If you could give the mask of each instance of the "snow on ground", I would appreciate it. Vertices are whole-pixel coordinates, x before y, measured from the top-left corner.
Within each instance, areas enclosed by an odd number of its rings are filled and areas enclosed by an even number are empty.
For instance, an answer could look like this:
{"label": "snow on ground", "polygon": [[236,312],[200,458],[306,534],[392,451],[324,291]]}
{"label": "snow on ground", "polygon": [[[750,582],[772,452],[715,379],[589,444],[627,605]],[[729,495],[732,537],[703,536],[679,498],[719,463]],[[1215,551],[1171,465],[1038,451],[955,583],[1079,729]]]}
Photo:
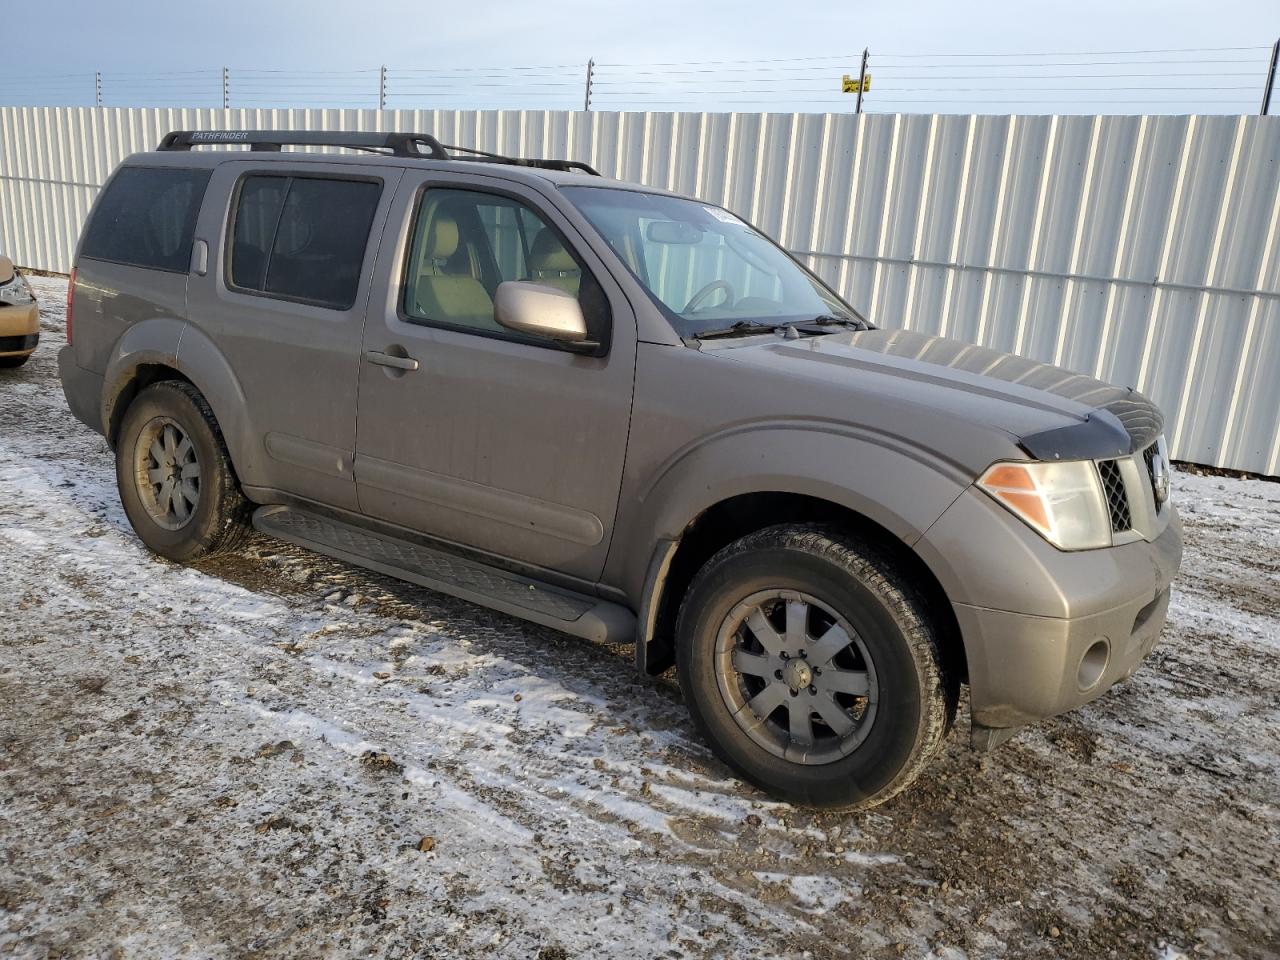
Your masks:
{"label": "snow on ground", "polygon": [[1083,710],[1025,731],[990,756],[967,751],[963,718],[939,762],[914,789],[870,814],[834,815],[781,806],[731,778],[692,734],[674,685],[635,678],[628,650],[592,645],[259,537],[233,559],[191,570],[154,558],[134,539],[117,501],[110,451],[67,413],[56,376],[65,282],[41,279],[43,343],[26,368],[0,373],[0,953],[19,956],[419,956],[509,958],[712,957],[1276,957],[1280,940],[1280,673],[1280,484],[1179,474],[1176,487],[1189,549],[1162,645],[1134,679]]}

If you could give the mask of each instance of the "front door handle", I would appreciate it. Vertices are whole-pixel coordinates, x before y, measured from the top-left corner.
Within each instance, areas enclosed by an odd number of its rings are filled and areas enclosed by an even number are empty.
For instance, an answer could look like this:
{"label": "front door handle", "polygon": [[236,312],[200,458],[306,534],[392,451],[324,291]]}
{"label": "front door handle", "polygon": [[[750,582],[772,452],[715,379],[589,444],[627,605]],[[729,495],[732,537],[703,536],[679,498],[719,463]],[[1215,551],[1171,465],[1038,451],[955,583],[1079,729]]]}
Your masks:
{"label": "front door handle", "polygon": [[376,351],[366,351],[365,359],[374,364],[390,367],[406,371],[417,371],[419,367],[419,361],[411,357],[397,355]]}

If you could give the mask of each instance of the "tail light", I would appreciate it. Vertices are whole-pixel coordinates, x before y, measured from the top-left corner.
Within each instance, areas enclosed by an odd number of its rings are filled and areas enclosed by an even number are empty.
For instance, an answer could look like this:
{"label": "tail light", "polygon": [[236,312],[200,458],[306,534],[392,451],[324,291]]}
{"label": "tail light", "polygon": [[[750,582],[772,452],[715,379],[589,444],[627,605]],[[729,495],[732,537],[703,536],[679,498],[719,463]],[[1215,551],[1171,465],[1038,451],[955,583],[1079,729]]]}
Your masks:
{"label": "tail light", "polygon": [[76,270],[74,267],[70,274],[68,284],[65,317],[65,329],[67,344],[72,344],[73,320],[73,304],[76,282]]}

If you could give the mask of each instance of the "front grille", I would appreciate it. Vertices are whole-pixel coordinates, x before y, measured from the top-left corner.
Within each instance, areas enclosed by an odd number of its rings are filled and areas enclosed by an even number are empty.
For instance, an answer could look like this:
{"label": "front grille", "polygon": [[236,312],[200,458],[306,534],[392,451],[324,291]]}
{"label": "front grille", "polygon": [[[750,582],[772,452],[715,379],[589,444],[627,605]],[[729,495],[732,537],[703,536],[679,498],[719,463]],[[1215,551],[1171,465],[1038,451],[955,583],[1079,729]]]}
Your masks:
{"label": "front grille", "polygon": [[38,334],[29,334],[31,335],[10,336],[0,337],[0,353],[21,351],[22,350],[34,349],[38,341]]}
{"label": "front grille", "polygon": [[1099,461],[1098,465],[1113,532],[1129,531],[1132,527],[1132,521],[1128,498],[1118,462],[1114,460]]}

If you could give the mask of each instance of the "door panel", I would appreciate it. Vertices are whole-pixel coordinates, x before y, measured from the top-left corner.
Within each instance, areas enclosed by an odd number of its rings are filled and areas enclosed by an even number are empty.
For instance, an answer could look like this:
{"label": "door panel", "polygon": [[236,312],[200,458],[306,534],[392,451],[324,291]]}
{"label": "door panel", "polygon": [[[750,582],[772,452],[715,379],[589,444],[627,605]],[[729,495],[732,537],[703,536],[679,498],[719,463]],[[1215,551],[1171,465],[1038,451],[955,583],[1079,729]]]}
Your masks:
{"label": "door panel", "polygon": [[373,489],[392,492],[402,491],[417,501],[465,513],[469,517],[486,519],[586,546],[595,546],[602,541],[604,532],[601,520],[590,512],[560,505],[500,488],[414,468],[363,455],[360,462],[360,481]]}
{"label": "door panel", "polygon": [[[634,314],[619,287],[550,199],[507,180],[409,171],[402,182],[389,218],[363,350],[417,360],[416,371],[366,361],[361,366],[355,474],[361,509],[372,516],[517,561],[594,581],[602,570],[616,511],[630,416],[636,337]],[[504,278],[575,283],[577,267],[586,267],[594,316],[611,316],[610,348],[604,357],[578,355],[507,332],[492,320],[492,291]],[[504,213],[484,206],[478,219],[461,190],[493,190],[506,206],[517,202],[528,209]],[[447,209],[446,224],[429,233],[414,222],[421,195],[422,211]],[[571,255],[551,235],[573,247],[577,263],[565,259]],[[410,277],[407,298],[401,286],[404,276]]]}
{"label": "door panel", "polygon": [[[215,169],[195,233],[210,245],[208,274],[189,278],[188,319],[208,336],[184,338],[184,344],[216,344],[238,380],[251,442],[237,445],[247,451],[235,464],[245,486],[275,489],[347,509],[358,508],[353,476],[356,404],[362,332],[376,255],[376,243],[403,170],[396,167],[311,163],[293,165],[248,160],[224,164]],[[368,214],[371,183],[382,186],[364,244],[358,238]],[[309,219],[307,210],[320,210],[343,224]],[[344,206],[344,192],[333,187],[334,182],[351,184],[352,202]],[[284,181],[287,173],[296,173],[297,190]],[[230,252],[237,251],[233,282]]]}

